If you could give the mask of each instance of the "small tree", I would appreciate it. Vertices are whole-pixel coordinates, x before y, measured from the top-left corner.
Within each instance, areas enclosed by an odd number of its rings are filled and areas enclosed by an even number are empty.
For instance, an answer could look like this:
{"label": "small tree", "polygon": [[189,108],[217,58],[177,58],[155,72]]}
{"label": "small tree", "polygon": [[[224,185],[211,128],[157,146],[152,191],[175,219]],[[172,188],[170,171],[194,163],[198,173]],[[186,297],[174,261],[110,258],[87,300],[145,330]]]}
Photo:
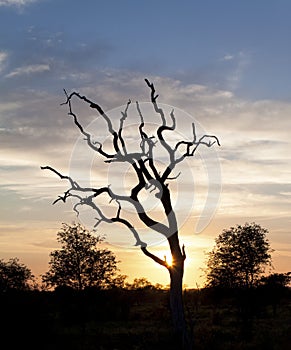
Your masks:
{"label": "small tree", "polygon": [[29,268],[23,264],[19,262],[19,258],[12,258],[5,262],[2,258],[0,261],[0,291],[5,292],[9,290],[27,290],[31,289],[31,288],[34,283],[34,276]]}
{"label": "small tree", "polygon": [[215,240],[216,244],[212,251],[208,254],[207,271],[207,286],[216,286],[230,288],[245,287],[249,288],[257,281],[267,265],[271,265],[271,251],[269,242],[265,235],[269,232],[257,224],[253,223],[249,224],[247,222],[244,226],[238,225],[225,230]]}
{"label": "small tree", "polygon": [[278,306],[283,298],[290,295],[289,287],[291,282],[291,271],[286,273],[274,273],[267,276],[263,276],[259,281],[259,285],[262,292],[262,299],[263,301],[271,303],[273,311],[273,315],[276,315]]}
{"label": "small tree", "polygon": [[128,288],[134,290],[139,290],[152,289],[155,287],[151,284],[152,283],[145,278],[143,277],[139,278],[135,278],[132,284],[128,284]]}
{"label": "small tree", "polygon": [[97,245],[101,243],[104,239],[99,236],[95,236],[78,223],[73,225],[63,224],[62,228],[57,235],[57,241],[61,244],[61,248],[50,253],[51,259],[49,263],[50,266],[49,271],[42,276],[43,283],[48,287],[64,286],[68,286],[78,290],[82,290],[87,287],[93,287],[106,288],[115,284],[116,277],[119,281],[121,277],[116,275],[117,271],[117,261],[115,255],[110,251],[106,249],[98,249]]}
{"label": "small tree", "polygon": [[287,288],[288,286],[291,282],[291,272],[286,272],[288,273],[274,273],[267,276],[263,276],[259,281],[261,285],[270,288]]}

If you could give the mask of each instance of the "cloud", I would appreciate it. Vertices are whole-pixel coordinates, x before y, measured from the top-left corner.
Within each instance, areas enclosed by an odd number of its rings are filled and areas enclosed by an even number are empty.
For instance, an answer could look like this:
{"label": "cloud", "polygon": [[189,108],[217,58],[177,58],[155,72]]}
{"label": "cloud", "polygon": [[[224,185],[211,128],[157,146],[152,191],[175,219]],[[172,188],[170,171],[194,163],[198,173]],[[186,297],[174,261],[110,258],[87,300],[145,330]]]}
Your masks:
{"label": "cloud", "polygon": [[240,84],[244,74],[247,68],[250,64],[251,63],[251,59],[250,54],[249,54],[245,52],[241,51],[234,55],[225,55],[222,60],[225,64],[228,63],[230,64],[229,68],[228,66],[229,72],[226,76],[227,84],[228,89],[232,90],[232,91],[237,89],[238,88]]}
{"label": "cloud", "polygon": [[245,78],[248,74],[248,70],[252,62],[252,56],[250,52],[241,49],[240,51],[232,53],[228,53],[221,57],[221,56],[209,62],[203,63],[199,66],[191,67],[190,69],[182,70],[173,74],[174,77],[188,84],[195,82],[205,86],[209,89],[226,91],[229,93],[237,92],[241,88]]}
{"label": "cloud", "polygon": [[4,51],[0,51],[0,73],[2,72],[5,67],[8,56],[8,53]]}
{"label": "cloud", "polygon": [[[207,133],[216,134],[220,139],[222,146],[217,151],[222,170],[222,190],[224,194],[220,203],[221,213],[229,215],[260,212],[271,213],[277,206],[285,216],[285,204],[281,194],[290,192],[289,179],[291,179],[289,150],[291,145],[289,139],[291,103],[276,101],[246,101],[238,98],[227,90],[214,90],[204,85],[183,83],[182,81],[158,76],[148,76],[149,80],[155,83],[160,103],[165,103],[175,107],[178,129],[191,139],[191,118],[195,118]],[[0,104],[1,128],[1,164],[6,166],[3,182],[9,190],[21,192],[24,197],[30,192],[34,195],[53,199],[63,191],[60,186],[66,190],[66,185],[55,177],[39,170],[39,165],[50,165],[67,174],[72,150],[79,134],[72,120],[67,115],[66,106],[60,106],[64,96],[57,96],[50,93],[25,90],[11,100],[7,100],[4,104]],[[87,84],[76,77],[75,89],[100,104],[107,111],[118,106],[118,111],[123,110],[120,106],[125,105],[129,98],[143,102],[149,100],[149,91],[142,74],[123,71],[107,71],[95,73],[93,77],[98,83]],[[195,196],[200,206],[199,192],[207,180],[202,175],[203,162],[193,159],[192,164],[196,179],[198,192]],[[85,128],[97,115],[81,105],[76,105],[76,110]],[[189,122],[182,124],[179,118],[179,108],[189,114]],[[96,168],[99,182],[104,178],[104,169],[102,159],[98,159],[102,169]],[[268,186],[270,184],[284,183],[280,188]],[[207,157],[208,149],[199,156]],[[117,115],[114,126],[119,124]],[[282,206],[277,205],[282,200]],[[205,157],[204,162],[209,161]]]}
{"label": "cloud", "polygon": [[[68,188],[66,183],[50,172],[40,170],[40,165],[51,165],[64,174],[68,174],[70,170],[71,153],[77,139],[80,135],[67,113],[67,106],[59,106],[65,100],[60,88],[65,87],[70,92],[74,89],[100,104],[106,112],[116,107],[120,112],[130,97],[134,101],[149,102],[150,92],[144,81],[145,76],[154,83],[159,97],[157,102],[175,106],[178,130],[191,137],[191,117],[195,119],[207,133],[215,134],[220,138],[221,146],[217,150],[222,172],[222,187],[219,204],[213,220],[200,236],[194,236],[195,227],[200,218],[209,187],[205,173],[204,164],[208,159],[200,159],[209,155],[209,149],[205,149],[205,153],[189,161],[195,182],[194,187],[187,183],[183,189],[182,199],[192,214],[186,222],[183,208],[177,210],[178,222],[183,224],[182,231],[189,240],[189,246],[207,233],[212,239],[218,232],[216,225],[223,229],[229,224],[243,223],[248,220],[257,222],[269,229],[272,234],[272,243],[279,252],[284,243],[280,243],[280,237],[287,236],[290,223],[291,164],[289,155],[291,144],[289,135],[290,125],[291,104],[287,102],[268,100],[260,101],[250,101],[239,98],[232,92],[226,89],[215,89],[203,84],[184,83],[185,81],[157,76],[146,76],[142,73],[116,70],[88,70],[81,72],[92,76],[90,82],[81,79],[78,75],[70,77],[70,81],[61,79],[54,81],[59,87],[59,94],[48,89],[40,91],[30,86],[30,90],[22,89],[10,94],[0,106],[0,120],[1,206],[0,216],[4,235],[9,224],[14,223],[13,235],[7,235],[7,247],[14,247],[15,235],[21,231],[19,242],[21,249],[34,249],[29,242],[38,242],[44,246],[62,222],[71,222],[78,219],[72,209],[72,203],[51,205],[52,202]],[[101,158],[95,156],[92,186],[102,186],[107,180],[105,167]],[[92,110],[84,108],[82,103],[73,105],[83,125],[87,127],[96,117]],[[100,232],[107,234],[107,240],[113,244],[120,245],[120,227],[112,225],[100,228]],[[86,149],[85,145],[80,151],[81,161],[76,173],[82,177],[75,180],[83,181],[83,160]],[[189,123],[181,124],[179,117],[179,108],[190,115]],[[130,244],[134,244],[131,235],[126,231],[125,236]],[[178,177],[178,181],[182,181],[185,173],[181,167],[182,174]],[[113,125],[118,125],[119,120],[117,116]],[[118,172],[119,181],[124,180]],[[33,74],[34,68],[28,73],[22,74]],[[14,78],[8,81],[15,84]]]}
{"label": "cloud", "polygon": [[67,37],[61,31],[51,32],[40,28],[29,27],[21,37],[16,37],[12,44],[7,38],[6,46],[5,43],[1,52],[5,52],[9,53],[9,61],[6,55],[2,55],[3,69],[5,68],[1,75],[6,78],[5,84],[0,85],[0,91],[1,95],[4,99],[17,91],[28,87],[28,83],[27,79],[29,76],[29,88],[41,91],[60,91],[64,87],[72,86],[77,88],[82,84],[92,84],[99,80],[99,73],[104,65],[109,54],[113,50],[107,43],[93,39],[90,45],[83,45],[81,41],[69,42]]}
{"label": "cloud", "polygon": [[234,55],[227,54],[223,56],[222,60],[225,61],[229,61],[234,59]]}
{"label": "cloud", "polygon": [[0,0],[0,6],[15,6],[19,7],[20,6],[25,6],[38,1],[40,0]]}
{"label": "cloud", "polygon": [[29,65],[21,67],[19,67],[13,70],[13,71],[6,75],[6,78],[10,78],[18,76],[27,75],[45,72],[50,70],[50,66],[47,64],[36,64],[34,65]]}

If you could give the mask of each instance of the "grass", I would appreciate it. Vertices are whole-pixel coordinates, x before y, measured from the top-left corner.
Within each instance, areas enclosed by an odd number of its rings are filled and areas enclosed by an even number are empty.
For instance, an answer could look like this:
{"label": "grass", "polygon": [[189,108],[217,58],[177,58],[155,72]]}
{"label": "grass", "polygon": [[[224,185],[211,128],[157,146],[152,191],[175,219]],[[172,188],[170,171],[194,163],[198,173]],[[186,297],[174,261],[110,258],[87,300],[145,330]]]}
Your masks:
{"label": "grass", "polygon": [[[79,295],[71,292],[61,293],[44,292],[8,293],[0,295],[2,325],[1,329],[2,345],[7,341],[9,349],[20,349],[25,348],[46,350],[50,349],[91,350],[153,350],[158,349],[179,350],[172,332],[170,315],[168,309],[168,297],[166,291],[94,291],[89,294]],[[257,297],[254,304],[249,298],[240,298],[240,295],[214,295],[202,290],[187,292],[185,296],[186,316],[189,324],[193,325],[194,349],[201,350],[286,350],[290,348],[291,340],[291,291],[275,299]]]}

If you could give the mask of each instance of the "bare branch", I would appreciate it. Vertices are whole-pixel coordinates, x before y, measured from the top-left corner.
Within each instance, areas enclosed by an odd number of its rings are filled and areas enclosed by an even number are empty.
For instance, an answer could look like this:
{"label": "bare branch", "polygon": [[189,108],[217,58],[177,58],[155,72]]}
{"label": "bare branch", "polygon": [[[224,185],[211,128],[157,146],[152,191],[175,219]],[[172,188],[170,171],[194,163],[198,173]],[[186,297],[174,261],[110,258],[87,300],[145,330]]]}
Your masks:
{"label": "bare branch", "polygon": [[[170,174],[177,164],[184,160],[187,157],[191,157],[193,156],[200,145],[203,145],[207,147],[212,147],[216,142],[220,147],[220,143],[218,138],[214,135],[210,135],[204,134],[197,142],[197,138],[195,129],[195,125],[196,124],[192,123],[193,135],[193,141],[187,141],[183,140],[178,142],[177,143],[173,151],[174,154],[169,165],[165,170],[161,178],[163,182],[164,181],[169,178]],[[186,150],[181,156],[177,158],[176,155],[181,145],[185,145],[186,146]]]}
{"label": "bare branch", "polygon": [[76,182],[72,180],[72,178],[68,176],[63,175],[59,172],[50,166],[40,166],[41,170],[49,170],[53,172],[57,175],[62,179],[65,179],[69,181],[72,187],[70,188],[74,188],[78,186]]}
{"label": "bare branch", "polygon": [[[140,240],[139,236],[136,230],[133,226],[129,221],[125,219],[120,217],[121,209],[120,201],[122,197],[117,196],[110,190],[109,186],[98,189],[88,187],[84,188],[79,185],[74,181],[72,180],[70,176],[65,176],[60,173],[53,168],[49,166],[41,167],[41,169],[45,170],[49,170],[53,172],[58,175],[61,179],[65,179],[69,181],[71,185],[70,189],[66,191],[64,196],[57,199],[53,204],[54,204],[61,199],[64,203],[68,197],[78,199],[78,203],[75,204],[73,210],[79,215],[78,207],[83,205],[87,205],[97,212],[99,216],[97,219],[95,227],[102,222],[109,223],[113,223],[117,222],[122,224],[126,226],[132,233],[136,240],[136,245],[144,246],[147,244]],[[116,216],[111,218],[106,217],[102,211],[93,200],[102,193],[107,193],[111,199],[115,200],[118,205]],[[83,192],[91,192],[92,194],[86,197],[81,196],[72,192],[72,191]]]}
{"label": "bare branch", "polygon": [[[66,102],[61,105],[68,104],[69,108],[69,110],[68,115],[72,116],[75,124],[83,135],[84,135],[88,145],[90,148],[99,153],[106,158],[113,158],[114,156],[107,153],[103,151],[101,143],[92,141],[92,135],[84,130],[83,126],[80,123],[75,113],[73,112],[71,102],[72,95],[75,94],[78,96],[76,93],[73,93],[69,96],[68,95],[65,89],[64,88],[64,92],[67,98]],[[101,108],[98,106],[100,109],[100,113],[101,111],[103,112]]]}
{"label": "bare branch", "polygon": [[[67,100],[63,103],[61,105],[69,104],[69,115],[73,115],[75,123],[83,134],[84,134],[84,132],[83,127],[79,124],[81,123],[76,123],[76,117],[72,112],[71,99],[75,96],[89,104],[90,108],[97,110],[100,115],[102,116],[105,121],[107,125],[108,131],[112,134],[113,138],[113,145],[116,152],[118,153],[120,152],[118,144],[118,134],[113,128],[112,123],[110,119],[100,106],[94,102],[90,100],[85,96],[81,96],[78,92],[72,92],[69,96],[66,91],[64,89]],[[84,135],[87,136],[87,134]]]}
{"label": "bare branch", "polygon": [[[154,163],[153,150],[154,147],[157,142],[158,141],[153,141],[155,137],[153,136],[149,137],[143,130],[144,125],[144,121],[143,116],[140,109],[139,104],[140,103],[136,102],[136,107],[141,120],[141,122],[139,128],[141,139],[140,147],[143,153],[146,155],[147,159],[145,159],[144,164],[148,162],[153,174],[156,179],[160,179],[157,169]],[[148,147],[148,150],[146,150],[146,147]]]}
{"label": "bare branch", "polygon": [[176,180],[181,174],[181,172],[180,172],[175,176],[171,177],[167,177],[167,180]]}
{"label": "bare branch", "polygon": [[[145,124],[140,105],[136,101],[136,107],[140,120],[139,128],[140,142],[138,151],[130,153],[123,135],[124,128],[131,102],[130,99],[121,115],[118,131],[114,129],[112,121],[99,105],[76,92],[69,94],[65,91],[66,100],[62,105],[68,105],[68,113],[73,119],[76,126],[84,137],[89,147],[104,157],[106,163],[119,162],[126,162],[131,165],[138,182],[133,186],[129,195],[119,195],[113,192],[109,185],[99,188],[85,187],[81,186],[69,176],[65,176],[50,166],[41,167],[41,169],[50,170],[60,178],[69,181],[69,188],[52,203],[55,204],[60,201],[66,202],[70,197],[77,201],[72,209],[79,215],[79,207],[88,206],[97,213],[95,228],[102,223],[119,223],[125,226],[135,238],[137,246],[141,246],[143,253],[159,264],[171,270],[171,266],[166,261],[159,258],[147,250],[145,242],[141,241],[138,233],[130,221],[123,217],[126,213],[122,210],[125,203],[133,206],[141,222],[151,229],[163,235],[168,239],[172,255],[178,261],[186,258],[185,247],[181,248],[178,239],[178,226],[175,212],[172,207],[171,198],[167,180],[175,180],[181,175],[170,176],[175,166],[186,158],[193,156],[200,145],[211,147],[216,143],[220,145],[218,138],[213,135],[204,135],[197,139],[195,124],[192,122],[192,137],[188,140],[181,140],[173,145],[168,142],[165,131],[172,132],[176,130],[176,119],[173,109],[168,116],[170,121],[168,124],[164,111],[157,103],[158,96],[155,90],[154,84],[145,79],[146,84],[150,89],[150,97],[154,110],[160,118],[160,125],[156,128],[156,136],[149,136],[145,130]],[[72,103],[74,97],[88,104],[90,108],[95,109],[105,121],[108,132],[112,135],[113,155],[103,150],[103,144],[93,140],[93,135],[86,131],[79,121],[77,115],[73,112]],[[167,221],[167,225],[153,219],[146,213],[145,209],[139,200],[139,196],[142,190],[146,190],[150,192],[156,191],[155,195],[161,202]],[[169,157],[169,161],[164,170],[160,172],[156,166],[154,156],[155,147],[158,142],[163,147]],[[95,199],[102,194],[108,195],[114,209],[113,217],[106,216]]]}
{"label": "bare branch", "polygon": [[147,256],[149,257],[154,261],[159,264],[167,268],[168,269],[170,269],[170,265],[167,263],[166,259],[164,260],[161,259],[155,255],[149,252],[146,247],[141,247],[142,252]]}
{"label": "bare branch", "polygon": [[174,163],[174,151],[171,147],[166,141],[163,136],[163,132],[169,130],[167,131],[172,131],[176,128],[176,123],[174,114],[174,110],[171,111],[170,116],[172,121],[172,125],[170,126],[167,125],[166,120],[163,109],[158,106],[157,101],[158,95],[155,95],[155,89],[154,84],[149,82],[148,79],[144,79],[149,87],[150,87],[151,91],[151,101],[154,107],[155,112],[159,114],[161,118],[162,122],[162,124],[157,130],[157,135],[160,142],[163,147],[165,148],[169,155],[171,164],[172,163]]}
{"label": "bare branch", "polygon": [[196,141],[196,130],[195,123],[192,123],[193,138],[193,142],[195,145]]}
{"label": "bare branch", "polygon": [[182,254],[184,261],[186,259],[185,246],[183,243],[182,250]]}
{"label": "bare branch", "polygon": [[[182,140],[176,143],[175,147],[171,147],[169,143],[165,139],[163,133],[166,131],[174,131],[176,127],[176,122],[174,112],[174,110],[171,111],[170,115],[172,122],[171,126],[167,125],[167,124],[163,109],[158,106],[157,101],[158,95],[156,95],[154,84],[150,83],[148,79],[145,79],[146,84],[147,84],[151,91],[151,101],[153,105],[154,109],[161,117],[162,125],[158,127],[157,132],[157,136],[160,143],[165,149],[169,156],[169,164],[165,169],[163,173],[159,178],[160,182],[163,183],[168,179],[172,179],[169,176],[177,164],[184,160],[186,156],[187,157],[193,156],[200,145],[203,145],[207,147],[212,147],[216,143],[220,145],[219,141],[217,137],[213,135],[204,135],[197,141],[196,131],[194,122],[192,126],[193,139],[190,141]],[[186,149],[182,155],[178,157],[178,152],[181,146],[185,146]]]}
{"label": "bare branch", "polygon": [[150,83],[148,79],[145,79],[145,81],[148,86],[151,90],[151,101],[153,105],[155,110],[160,116],[162,121],[162,125],[166,125],[166,121],[163,110],[160,108],[158,106],[156,101],[159,95],[155,95],[155,88],[153,83]]}
{"label": "bare branch", "polygon": [[[108,223],[119,222],[123,224],[129,228],[136,237],[137,233],[133,226],[127,221],[124,219],[120,218],[121,206],[120,202],[126,202],[130,204],[134,207],[139,218],[146,226],[166,236],[169,231],[167,226],[154,220],[147,215],[142,205],[137,198],[133,198],[133,195],[129,196],[124,196],[115,194],[110,188],[110,186],[107,186],[99,188],[86,187],[82,187],[69,176],[62,175],[62,174],[53,168],[49,166],[45,166],[40,168],[43,170],[49,170],[56,174],[62,179],[67,179],[72,186],[65,192],[64,196],[60,196],[52,203],[54,204],[61,200],[65,203],[68,197],[77,198],[79,202],[77,206],[86,204],[92,208],[98,213],[102,220]],[[109,218],[105,217],[100,209],[93,201],[93,199],[104,193],[106,193],[110,199],[115,201],[118,205],[118,210],[115,218]],[[75,192],[73,191],[81,193],[92,193],[91,195],[84,198],[72,192]],[[142,184],[143,188],[144,186],[143,182]]]}
{"label": "bare branch", "polygon": [[131,100],[129,100],[127,104],[124,112],[121,112],[122,116],[120,120],[120,123],[118,135],[120,141],[125,155],[127,154],[127,152],[125,142],[122,136],[123,126],[125,119],[126,121],[128,109],[130,104],[131,104]]}

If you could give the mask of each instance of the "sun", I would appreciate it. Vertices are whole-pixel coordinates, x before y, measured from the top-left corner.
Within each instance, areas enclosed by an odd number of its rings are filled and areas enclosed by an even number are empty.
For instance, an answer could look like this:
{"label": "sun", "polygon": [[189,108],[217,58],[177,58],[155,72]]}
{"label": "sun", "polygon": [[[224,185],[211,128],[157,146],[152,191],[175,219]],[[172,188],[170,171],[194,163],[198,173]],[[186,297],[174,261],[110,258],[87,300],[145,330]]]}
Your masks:
{"label": "sun", "polygon": [[163,257],[164,255],[164,260],[167,262],[168,266],[172,266],[172,257],[170,253],[168,252],[165,253],[164,251]]}

